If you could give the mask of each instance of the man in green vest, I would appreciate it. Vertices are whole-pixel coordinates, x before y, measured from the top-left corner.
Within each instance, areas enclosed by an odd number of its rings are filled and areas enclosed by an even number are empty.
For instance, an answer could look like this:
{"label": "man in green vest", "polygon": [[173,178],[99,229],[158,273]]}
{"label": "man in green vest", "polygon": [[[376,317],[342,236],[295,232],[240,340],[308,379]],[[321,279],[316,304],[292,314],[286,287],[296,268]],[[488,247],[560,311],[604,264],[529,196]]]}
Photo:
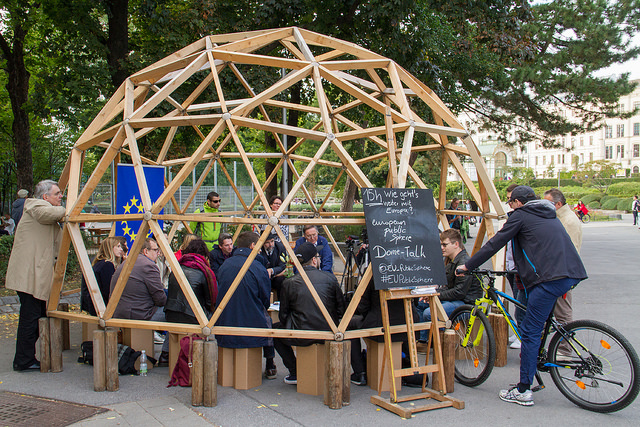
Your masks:
{"label": "man in green vest", "polygon": [[[189,224],[192,231],[203,239],[210,251],[212,250],[214,245],[218,240],[221,229],[221,224],[213,222],[196,222],[194,221]],[[219,212],[219,209],[221,200],[219,194],[216,192],[211,192],[207,195],[207,199],[204,204],[202,209],[196,209],[195,213],[212,213]]]}

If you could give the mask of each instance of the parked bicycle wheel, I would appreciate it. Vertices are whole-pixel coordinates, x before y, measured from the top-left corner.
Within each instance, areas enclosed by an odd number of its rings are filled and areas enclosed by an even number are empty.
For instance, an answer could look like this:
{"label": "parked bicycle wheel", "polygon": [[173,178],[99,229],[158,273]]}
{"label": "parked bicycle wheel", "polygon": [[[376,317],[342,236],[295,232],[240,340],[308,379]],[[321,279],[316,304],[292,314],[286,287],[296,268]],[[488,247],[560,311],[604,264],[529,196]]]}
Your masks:
{"label": "parked bicycle wheel", "polygon": [[584,214],[581,219],[582,222],[585,223],[585,224],[590,222],[591,218],[590,214]]}
{"label": "parked bicycle wheel", "polygon": [[[550,373],[554,382],[563,395],[578,406],[592,411],[606,413],[620,410],[631,404],[637,396],[640,389],[640,364],[637,354],[627,339],[614,329],[600,322],[588,320],[579,320],[568,323],[564,328],[571,338],[567,340],[558,332],[553,336],[548,349],[548,360],[551,364]],[[582,360],[576,351],[580,353]]]}
{"label": "parked bicycle wheel", "polygon": [[471,305],[464,305],[455,309],[450,317],[452,328],[457,334],[455,346],[455,377],[457,381],[464,385],[471,387],[481,384],[489,377],[494,365],[496,354],[494,334],[486,315],[481,311],[477,310],[473,326],[467,347],[461,346],[466,335],[472,311],[475,307]]}

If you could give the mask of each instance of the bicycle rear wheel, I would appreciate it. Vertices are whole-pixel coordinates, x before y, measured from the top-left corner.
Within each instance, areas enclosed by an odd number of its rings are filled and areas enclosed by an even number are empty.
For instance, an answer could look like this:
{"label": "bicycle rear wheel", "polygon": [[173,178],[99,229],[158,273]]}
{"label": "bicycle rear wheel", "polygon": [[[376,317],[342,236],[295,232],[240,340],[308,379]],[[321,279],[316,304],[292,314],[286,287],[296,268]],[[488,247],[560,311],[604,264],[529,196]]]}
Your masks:
{"label": "bicycle rear wheel", "polygon": [[471,387],[482,384],[490,375],[494,365],[496,354],[495,340],[493,331],[485,314],[478,309],[474,314],[474,322],[467,346],[463,347],[462,343],[466,335],[474,307],[470,305],[464,305],[455,309],[450,317],[452,328],[457,334],[455,346],[455,377],[457,381],[464,385]]}
{"label": "bicycle rear wheel", "polygon": [[590,214],[585,214],[581,219],[582,222],[585,223],[585,224],[590,222],[591,218]]}
{"label": "bicycle rear wheel", "polygon": [[[621,410],[633,402],[637,396],[640,389],[640,364],[637,354],[626,338],[613,328],[600,322],[588,320],[579,320],[568,323],[564,328],[571,338],[567,340],[558,332],[554,335],[549,345],[548,358],[552,379],[562,394],[578,406],[592,411],[606,413]],[[576,350],[582,355],[582,361]]]}

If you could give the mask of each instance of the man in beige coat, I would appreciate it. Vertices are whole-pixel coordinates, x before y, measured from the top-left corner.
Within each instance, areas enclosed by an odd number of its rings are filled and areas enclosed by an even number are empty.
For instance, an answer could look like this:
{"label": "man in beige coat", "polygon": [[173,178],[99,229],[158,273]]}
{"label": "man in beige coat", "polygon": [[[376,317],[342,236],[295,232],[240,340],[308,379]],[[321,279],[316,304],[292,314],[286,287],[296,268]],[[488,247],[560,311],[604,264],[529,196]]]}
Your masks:
{"label": "man in beige coat", "polygon": [[38,318],[46,316],[46,302],[50,295],[54,266],[60,243],[61,228],[58,223],[65,215],[65,208],[61,206],[62,192],[55,181],[45,180],[37,184],[33,198],[27,199],[24,204],[23,215],[16,229],[12,252],[10,256],[6,277],[6,288],[16,290],[21,303],[13,368],[15,371],[40,370],[40,364],[35,355],[35,345],[39,335]]}
{"label": "man in beige coat", "polygon": [[[544,198],[552,202],[556,210],[556,214],[558,218],[563,225],[576,249],[579,255],[582,242],[582,226],[581,222],[566,202],[565,196],[560,190],[555,188],[545,191]],[[554,315],[559,322],[563,324],[567,323],[573,320],[572,315],[572,291],[568,291],[565,295],[558,298],[554,311]],[[565,353],[569,354],[568,347]],[[563,348],[561,344],[561,353]]]}

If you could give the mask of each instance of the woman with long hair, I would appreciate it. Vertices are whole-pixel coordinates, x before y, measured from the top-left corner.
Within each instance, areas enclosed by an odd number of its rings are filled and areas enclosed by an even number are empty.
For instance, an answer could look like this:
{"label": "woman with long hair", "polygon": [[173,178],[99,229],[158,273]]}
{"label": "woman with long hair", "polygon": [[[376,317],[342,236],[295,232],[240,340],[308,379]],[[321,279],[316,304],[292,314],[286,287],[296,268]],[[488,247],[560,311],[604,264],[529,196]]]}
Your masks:
{"label": "woman with long hair", "polygon": [[177,260],[180,261],[183,252],[186,247],[188,246],[190,242],[196,239],[197,239],[201,238],[195,234],[185,234],[183,238],[183,241],[178,251],[173,254],[175,255]]}
{"label": "woman with long hair", "polygon": [[[126,251],[118,237],[106,237],[101,244],[97,255],[93,262],[92,266],[105,306],[109,300],[110,286],[111,279],[117,267],[124,259],[126,255]],[[81,309],[86,311],[95,316],[96,313],[84,276],[81,283]]]}

